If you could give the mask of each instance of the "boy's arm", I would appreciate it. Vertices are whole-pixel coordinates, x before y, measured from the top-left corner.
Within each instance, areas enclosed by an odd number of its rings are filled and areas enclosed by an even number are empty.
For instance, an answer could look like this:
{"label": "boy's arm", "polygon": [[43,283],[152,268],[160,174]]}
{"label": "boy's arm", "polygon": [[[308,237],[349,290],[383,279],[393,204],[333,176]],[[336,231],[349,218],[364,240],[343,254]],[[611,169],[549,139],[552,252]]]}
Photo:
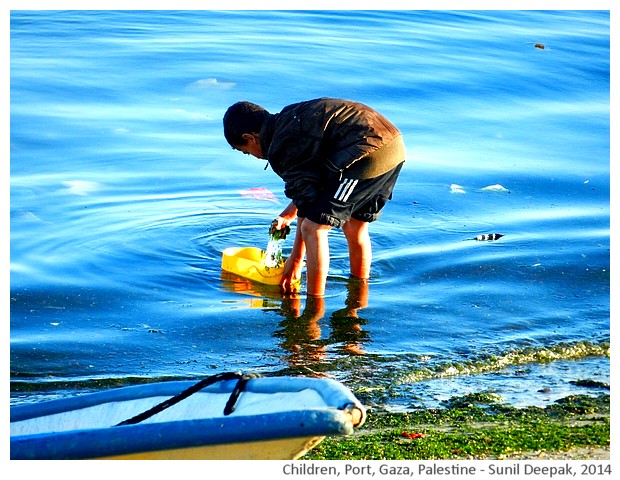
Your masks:
{"label": "boy's arm", "polygon": [[[303,265],[303,261],[305,254],[305,244],[302,237],[300,227],[303,219],[299,219],[292,249],[290,256],[286,260],[284,266],[284,270],[280,284],[282,290],[284,294],[298,293],[299,286]],[[272,223],[272,227],[280,230],[291,223],[297,216],[297,208],[292,201]]]}
{"label": "boy's arm", "polygon": [[297,214],[297,209],[294,203],[292,201],[279,215],[272,223],[272,226],[279,230],[280,230],[286,226],[291,224],[294,219],[296,218]]}
{"label": "boy's arm", "polygon": [[291,253],[285,262],[284,269],[281,280],[280,285],[282,292],[286,294],[299,293],[299,280],[300,282],[303,266],[303,260],[305,255],[306,249],[301,230],[301,226],[304,219],[299,219],[296,231],[293,245]]}

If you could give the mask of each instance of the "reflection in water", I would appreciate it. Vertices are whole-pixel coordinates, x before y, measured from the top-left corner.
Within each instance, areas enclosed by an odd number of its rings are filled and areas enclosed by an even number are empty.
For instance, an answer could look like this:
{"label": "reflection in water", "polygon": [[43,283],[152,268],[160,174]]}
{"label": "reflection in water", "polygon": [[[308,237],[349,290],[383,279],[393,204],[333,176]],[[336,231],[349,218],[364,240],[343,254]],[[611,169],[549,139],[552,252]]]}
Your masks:
{"label": "reflection in water", "polygon": [[346,353],[360,355],[365,353],[362,349],[362,343],[369,341],[368,333],[362,330],[361,325],[366,324],[366,321],[358,316],[358,310],[365,308],[368,304],[368,282],[360,279],[350,278],[347,284],[348,294],[345,303],[345,308],[333,312],[330,321],[332,332],[329,343],[342,344],[341,349]]}
{"label": "reflection in water", "polygon": [[250,295],[254,298],[250,298],[243,300],[252,308],[272,308],[279,305],[278,301],[281,297],[279,287],[277,286],[261,284],[235,274],[222,270],[220,278],[222,282],[221,288],[226,291]]}
{"label": "reflection in water", "polygon": [[285,318],[280,324],[280,329],[273,334],[282,339],[280,345],[287,353],[286,359],[291,367],[319,363],[325,356],[326,345],[321,339],[321,328],[319,323],[325,312],[325,303],[323,297],[307,297],[306,305],[302,313],[301,299],[296,295],[295,297],[285,298],[282,301],[281,313]]}
{"label": "reflection in water", "polygon": [[345,308],[333,312],[330,318],[331,335],[327,338],[321,339],[321,328],[320,321],[324,318],[325,312],[324,297],[308,297],[303,312],[300,297],[283,298],[282,303],[281,313],[285,318],[280,324],[280,329],[273,335],[282,338],[280,345],[287,353],[287,360],[291,367],[318,363],[325,358],[327,345],[336,345],[337,350],[342,353],[359,355],[363,354],[362,344],[368,340],[368,334],[362,330],[361,325],[367,322],[358,316],[358,310],[368,305],[368,282],[353,278],[350,278],[347,284],[348,293],[345,302]]}
{"label": "reflection in water", "polygon": [[333,345],[336,352],[349,355],[361,355],[365,353],[362,347],[369,339],[368,333],[362,330],[362,325],[367,324],[366,320],[359,317],[358,311],[368,306],[369,286],[367,281],[351,277],[347,282],[347,295],[344,308],[334,311],[329,318],[329,326],[332,332],[327,336],[323,336],[321,322],[325,316],[325,298],[306,296],[304,306],[301,295],[283,297],[278,287],[260,284],[231,273],[221,271],[222,289],[241,294],[248,294],[252,297],[243,300],[252,308],[259,308],[271,310],[278,309],[278,313],[284,317],[274,334],[279,341],[280,347],[286,352],[285,359],[290,367],[305,367],[325,361],[328,346]]}

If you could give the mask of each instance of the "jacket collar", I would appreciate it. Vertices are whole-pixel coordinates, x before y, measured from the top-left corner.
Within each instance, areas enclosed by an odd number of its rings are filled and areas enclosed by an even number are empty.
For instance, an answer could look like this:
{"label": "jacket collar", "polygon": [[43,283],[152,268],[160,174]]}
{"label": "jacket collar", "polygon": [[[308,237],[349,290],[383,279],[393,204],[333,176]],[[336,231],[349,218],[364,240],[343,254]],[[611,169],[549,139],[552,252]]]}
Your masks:
{"label": "jacket collar", "polygon": [[265,157],[269,160],[269,147],[270,147],[275,129],[276,114],[270,114],[265,120],[261,129],[260,135],[261,149]]}

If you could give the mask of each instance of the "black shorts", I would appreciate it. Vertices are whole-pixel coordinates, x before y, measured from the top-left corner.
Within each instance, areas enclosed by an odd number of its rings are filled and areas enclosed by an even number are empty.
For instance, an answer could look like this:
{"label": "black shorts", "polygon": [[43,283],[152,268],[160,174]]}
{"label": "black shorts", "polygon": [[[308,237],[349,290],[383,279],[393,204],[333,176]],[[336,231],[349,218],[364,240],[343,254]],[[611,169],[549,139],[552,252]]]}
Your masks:
{"label": "black shorts", "polygon": [[339,228],[351,218],[366,222],[372,222],[376,220],[385,204],[392,198],[392,192],[399,174],[404,162],[389,171],[377,177],[368,179],[347,179],[345,170],[342,179],[333,181],[320,190],[315,200],[296,205],[298,210],[298,217],[307,218],[318,224],[328,225]]}

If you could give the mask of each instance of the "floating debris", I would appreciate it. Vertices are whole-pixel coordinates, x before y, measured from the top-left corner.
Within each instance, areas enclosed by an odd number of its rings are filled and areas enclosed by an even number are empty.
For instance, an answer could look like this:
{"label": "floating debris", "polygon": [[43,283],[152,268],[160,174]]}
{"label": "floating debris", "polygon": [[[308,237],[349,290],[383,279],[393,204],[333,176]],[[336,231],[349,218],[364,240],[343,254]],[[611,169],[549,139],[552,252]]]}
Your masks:
{"label": "floating debris", "polygon": [[489,241],[496,240],[504,236],[503,234],[493,233],[491,234],[484,234],[476,236],[474,239],[478,241]]}
{"label": "floating debris", "polygon": [[[505,192],[510,193],[510,190],[499,184],[492,184],[494,185],[489,185],[478,190],[484,192]],[[457,194],[465,194],[466,192],[465,188],[458,184],[450,184],[450,192]]]}
{"label": "floating debris", "polygon": [[201,79],[194,82],[189,85],[190,88],[203,89],[226,89],[234,87],[237,83],[229,82],[223,82],[215,78],[204,78],[206,79]]}
{"label": "floating debris", "polygon": [[540,49],[545,49],[545,45],[541,43],[536,43],[535,42],[534,47]]}
{"label": "floating debris", "polygon": [[252,198],[258,200],[263,200],[267,201],[278,202],[277,197],[269,190],[263,187],[255,187],[239,191],[242,196]]}
{"label": "floating debris", "polygon": [[485,191],[504,192],[511,192],[500,184],[493,184],[495,185],[490,185],[485,187],[481,189],[481,191]]}

